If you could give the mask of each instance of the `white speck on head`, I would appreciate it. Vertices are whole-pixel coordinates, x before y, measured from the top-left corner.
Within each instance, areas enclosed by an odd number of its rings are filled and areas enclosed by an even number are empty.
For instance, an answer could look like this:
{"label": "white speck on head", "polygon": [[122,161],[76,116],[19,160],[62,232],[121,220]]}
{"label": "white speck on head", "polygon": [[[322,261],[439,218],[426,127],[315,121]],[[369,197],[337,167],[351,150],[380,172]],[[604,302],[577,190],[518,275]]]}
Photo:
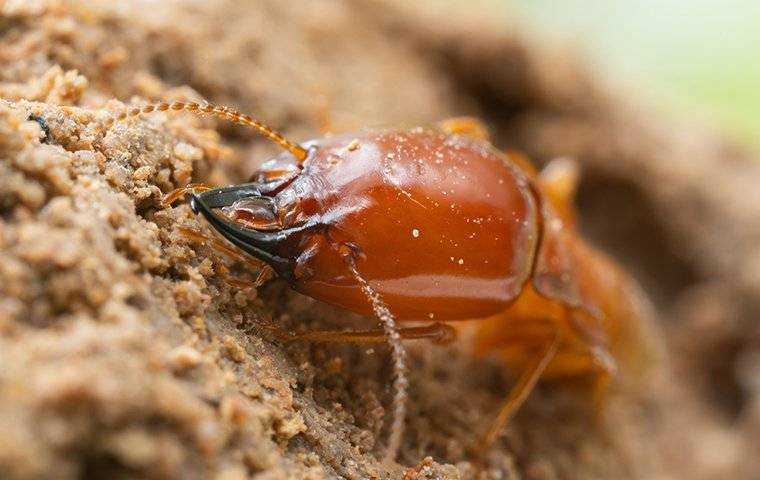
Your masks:
{"label": "white speck on head", "polygon": [[463,258],[460,258],[457,263],[460,265],[464,264],[464,262]]}
{"label": "white speck on head", "polygon": [[428,314],[428,316],[430,319],[434,319],[435,315],[435,314],[431,312],[431,313]]}
{"label": "white speck on head", "polygon": [[414,238],[418,238],[420,234],[420,232],[419,230],[415,228],[416,229],[412,229],[412,235]]}

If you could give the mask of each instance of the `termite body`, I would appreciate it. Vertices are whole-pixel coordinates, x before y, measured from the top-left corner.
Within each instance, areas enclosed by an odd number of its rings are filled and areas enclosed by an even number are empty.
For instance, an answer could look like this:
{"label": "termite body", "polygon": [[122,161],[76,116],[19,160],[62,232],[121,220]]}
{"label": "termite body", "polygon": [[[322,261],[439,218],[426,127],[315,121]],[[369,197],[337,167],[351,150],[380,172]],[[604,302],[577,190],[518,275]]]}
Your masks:
{"label": "termite body", "polygon": [[[170,202],[186,191],[192,192],[191,208],[204,216],[223,237],[269,266],[298,292],[363,315],[377,315],[385,329],[379,332],[318,332],[298,337],[317,340],[376,341],[387,337],[392,347],[395,369],[394,421],[388,455],[391,459],[400,445],[406,396],[405,355],[400,338],[450,339],[452,331],[447,322],[480,320],[474,347],[477,353],[496,352],[512,367],[522,372],[480,446],[487,448],[541,378],[589,377],[602,389],[619,364],[639,355],[635,333],[646,320],[647,303],[637,286],[612,260],[583,241],[576,231],[572,201],[578,174],[572,161],[553,162],[539,174],[521,155],[500,152],[485,138],[483,126],[473,119],[451,120],[433,128],[397,129],[369,129],[320,139],[296,145],[247,116],[219,107],[179,103],[136,108],[121,117],[134,116],[156,110],[189,110],[215,114],[254,127],[288,151],[261,165],[250,183],[215,189],[188,187],[170,195]],[[395,321],[432,321],[428,327],[396,328]]]}
{"label": "termite body", "polygon": [[365,130],[305,143],[309,154],[301,165],[288,152],[264,164],[252,179],[266,202],[248,195],[225,209],[237,224],[262,229],[262,219],[269,219],[265,230],[279,232],[298,231],[281,237],[274,254],[289,265],[281,274],[300,293],[367,316],[373,310],[341,259],[347,247],[355,259],[357,269],[381,296],[398,321],[444,321],[488,319],[476,348],[503,350],[512,363],[521,363],[513,351],[529,351],[556,331],[564,340],[545,373],[550,376],[614,372],[615,360],[610,348],[628,323],[636,323],[644,302],[632,280],[606,256],[578,238],[570,205],[576,173],[572,164],[565,160],[553,163],[543,174],[534,172],[522,157],[503,154],[481,139],[437,129]]}

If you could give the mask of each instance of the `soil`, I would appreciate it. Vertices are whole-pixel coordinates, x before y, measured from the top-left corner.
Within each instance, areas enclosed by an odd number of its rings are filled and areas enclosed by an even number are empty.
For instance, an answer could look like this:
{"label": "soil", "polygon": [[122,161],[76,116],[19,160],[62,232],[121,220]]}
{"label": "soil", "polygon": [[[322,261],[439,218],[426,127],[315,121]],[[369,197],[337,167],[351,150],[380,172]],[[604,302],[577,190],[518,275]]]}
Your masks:
{"label": "soil", "polygon": [[562,384],[541,385],[485,457],[488,477],[496,479],[760,479],[760,322],[760,160],[702,125],[670,118],[626,92],[613,89],[565,48],[537,45],[509,25],[480,13],[427,8],[390,1],[236,1],[99,2],[39,0],[0,2],[0,433],[0,478],[184,478],[245,479],[397,478],[428,454],[435,462],[421,469],[417,479],[473,478],[472,451],[515,378],[496,358],[468,356],[466,341],[446,346],[409,342],[412,359],[408,427],[398,465],[378,462],[387,435],[390,371],[386,347],[282,343],[257,326],[263,321],[295,330],[368,327],[372,322],[298,295],[276,279],[257,291],[236,289],[224,282],[229,274],[250,275],[239,264],[176,233],[178,225],[212,233],[185,205],[163,210],[161,195],[192,180],[218,185],[243,181],[275,149],[242,128],[186,114],[157,114],[102,129],[102,122],[128,105],[158,100],[209,100],[254,113],[297,141],[368,125],[418,125],[461,114],[477,115],[490,125],[496,146],[524,151],[540,164],[559,156],[575,157],[585,168],[578,200],[584,233],[636,275],[658,309],[652,340],[662,344],[663,356],[639,389],[612,388],[604,409],[595,415],[588,398]]}

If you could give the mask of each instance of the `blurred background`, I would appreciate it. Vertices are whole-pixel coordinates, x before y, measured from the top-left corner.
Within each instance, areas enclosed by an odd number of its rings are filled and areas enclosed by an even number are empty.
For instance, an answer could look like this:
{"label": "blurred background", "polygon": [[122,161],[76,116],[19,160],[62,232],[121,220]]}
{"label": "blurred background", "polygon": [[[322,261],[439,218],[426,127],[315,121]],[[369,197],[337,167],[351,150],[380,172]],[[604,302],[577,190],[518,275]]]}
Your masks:
{"label": "blurred background", "polygon": [[516,1],[512,0],[486,0],[496,9],[526,25],[523,32],[553,43],[564,42],[576,46],[607,75],[614,74],[613,80],[634,86],[655,103],[680,115],[689,116],[723,130],[728,135],[760,150],[760,37],[760,2],[749,0],[614,0],[567,0],[560,2],[549,0]]}

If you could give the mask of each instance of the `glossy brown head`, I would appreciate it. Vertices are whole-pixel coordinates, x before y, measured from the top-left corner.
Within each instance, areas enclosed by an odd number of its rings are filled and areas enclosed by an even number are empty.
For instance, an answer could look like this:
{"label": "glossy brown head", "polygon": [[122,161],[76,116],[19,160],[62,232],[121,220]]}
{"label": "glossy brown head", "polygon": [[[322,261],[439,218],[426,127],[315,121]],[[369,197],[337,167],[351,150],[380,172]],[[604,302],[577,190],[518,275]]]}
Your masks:
{"label": "glossy brown head", "polygon": [[380,293],[400,319],[423,319],[452,320],[482,317],[502,310],[519,294],[530,275],[538,239],[537,205],[525,175],[490,145],[465,136],[445,134],[436,130],[415,129],[407,131],[369,130],[306,143],[308,154],[303,164],[287,153],[263,165],[250,184],[206,191],[193,196],[193,208],[204,215],[228,239],[246,251],[270,264],[280,275],[290,280],[294,287],[307,295],[361,313],[369,313],[367,303],[341,259],[348,248],[355,257],[358,270]]}

